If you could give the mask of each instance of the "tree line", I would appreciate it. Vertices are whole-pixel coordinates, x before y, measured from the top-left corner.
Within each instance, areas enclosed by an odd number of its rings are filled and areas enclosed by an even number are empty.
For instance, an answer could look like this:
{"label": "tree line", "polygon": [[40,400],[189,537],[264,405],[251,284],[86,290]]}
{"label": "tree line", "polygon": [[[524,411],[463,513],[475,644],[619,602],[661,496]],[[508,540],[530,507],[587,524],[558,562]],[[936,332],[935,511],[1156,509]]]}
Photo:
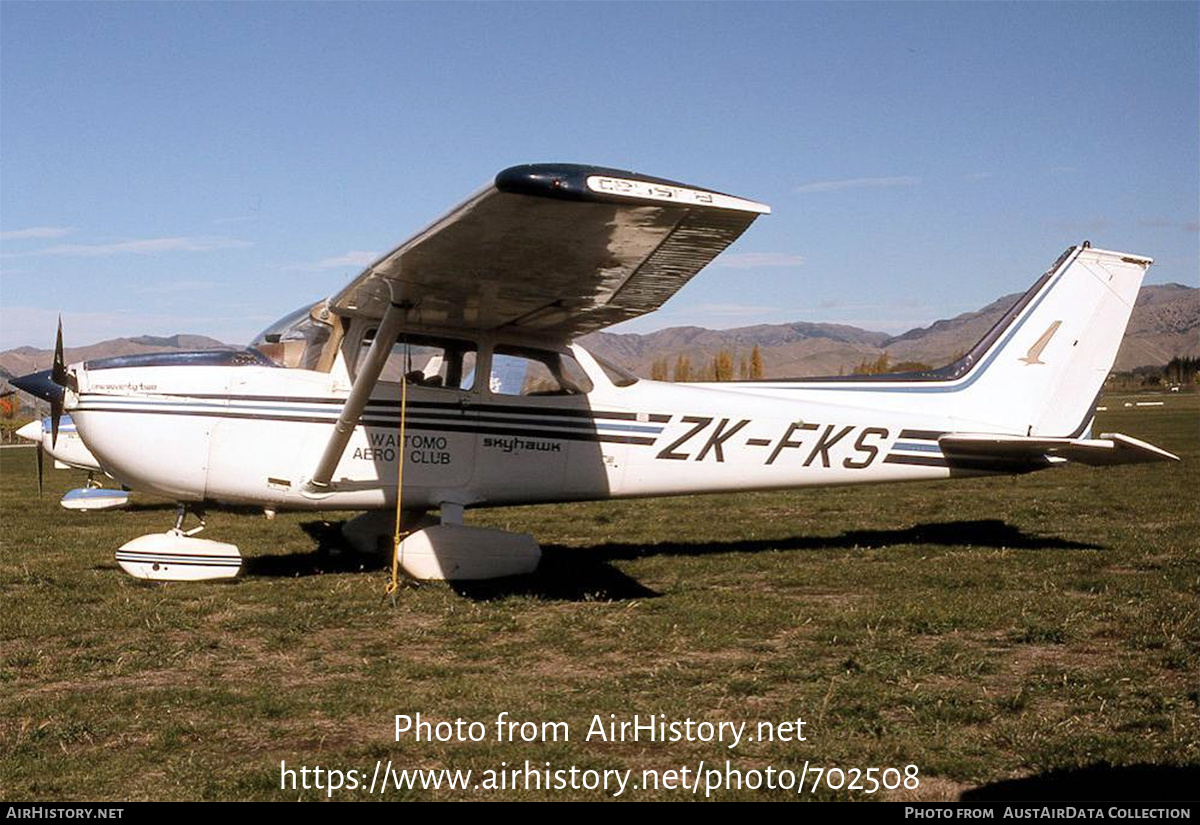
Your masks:
{"label": "tree line", "polygon": [[[766,378],[763,356],[759,346],[755,344],[749,354],[740,356],[728,349],[720,349],[711,358],[698,359],[695,364],[688,353],[678,353],[673,361],[667,356],[660,357],[651,363],[650,376],[651,380],[682,382],[708,382],[756,380]],[[865,358],[847,373],[845,369],[839,369],[838,375],[867,375],[928,370],[930,365],[915,361],[893,362],[886,351],[874,358]]]}
{"label": "tree line", "polygon": [[766,376],[762,354],[758,345],[754,345],[750,353],[739,357],[728,349],[721,349],[708,360],[699,360],[694,366],[690,356],[685,353],[678,354],[673,362],[666,355],[651,362],[650,379],[660,381],[689,382],[706,382],[762,379]]}
{"label": "tree line", "polygon": [[1200,382],[1200,357],[1176,356],[1164,366],[1142,366],[1126,372],[1119,372],[1111,374],[1106,385],[1109,389],[1120,390],[1160,387],[1196,387]]}

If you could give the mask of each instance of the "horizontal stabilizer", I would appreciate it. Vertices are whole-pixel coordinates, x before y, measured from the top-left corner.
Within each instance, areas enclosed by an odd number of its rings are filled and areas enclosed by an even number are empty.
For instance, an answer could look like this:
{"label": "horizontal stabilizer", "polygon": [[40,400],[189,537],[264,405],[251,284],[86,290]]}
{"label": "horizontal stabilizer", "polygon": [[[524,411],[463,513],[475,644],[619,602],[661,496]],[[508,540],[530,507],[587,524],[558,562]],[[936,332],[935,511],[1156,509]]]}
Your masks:
{"label": "horizontal stabilizer", "polygon": [[1142,441],[1120,434],[1102,434],[1099,439],[1030,437],[988,434],[946,434],[937,440],[949,462],[975,466],[990,464],[1003,465],[1045,465],[1067,460],[1094,466],[1102,466],[1159,461],[1179,461],[1177,456]]}

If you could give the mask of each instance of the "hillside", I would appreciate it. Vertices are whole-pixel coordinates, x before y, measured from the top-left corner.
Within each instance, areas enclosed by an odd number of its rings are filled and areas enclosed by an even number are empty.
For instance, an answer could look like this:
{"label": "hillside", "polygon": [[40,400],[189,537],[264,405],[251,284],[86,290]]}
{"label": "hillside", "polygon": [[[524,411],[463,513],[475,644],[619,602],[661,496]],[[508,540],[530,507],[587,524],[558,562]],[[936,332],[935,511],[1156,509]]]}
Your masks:
{"label": "hillside", "polygon": [[643,335],[633,334],[595,333],[579,340],[584,347],[609,360],[627,367],[641,375],[649,375],[652,361],[665,357],[672,363],[677,355],[686,353],[692,363],[697,365],[709,361],[723,348],[740,356],[748,356],[755,345],[761,347],[767,376],[833,374],[848,364],[856,364],[865,358],[875,358],[888,337],[885,333],[872,332],[849,326],[826,324],[794,323],[774,325],[761,325],[725,330],[713,330],[696,327],[675,327]]}
{"label": "hillside", "polygon": [[1178,284],[1142,288],[1116,362],[1116,370],[1128,370],[1139,366],[1164,364],[1175,356],[1200,356],[1200,290]]}
{"label": "hillside", "polygon": [[[892,362],[915,361],[938,367],[950,362],[978,341],[1019,297],[1020,292],[1002,297],[982,308],[894,336],[839,325],[803,323],[753,326],[724,330],[678,327],[647,334],[595,333],[580,341],[594,353],[648,376],[652,361],[665,357],[670,365],[679,354],[687,354],[694,365],[709,359],[720,349],[729,349],[737,360],[759,345],[767,377],[800,377],[848,373],[865,360],[874,360],[886,351]],[[1200,289],[1176,284],[1143,286],[1114,367],[1119,372],[1141,366],[1166,364],[1173,356],[1200,356]]]}
{"label": "hillside", "polygon": [[[199,335],[180,334],[169,337],[144,336],[112,339],[81,347],[64,347],[64,358],[67,363],[100,358],[156,352],[205,349],[226,347],[227,345],[215,339]],[[0,369],[9,374],[5,378],[22,375],[50,368],[53,361],[53,350],[30,347],[21,347],[0,353]]]}
{"label": "hillside", "polygon": [[[594,353],[648,377],[653,362],[664,357],[670,365],[680,353],[688,356],[694,367],[711,360],[722,349],[732,352],[736,362],[758,345],[763,356],[766,377],[799,377],[848,373],[864,361],[873,361],[886,351],[892,362],[918,361],[935,367],[948,363],[977,342],[1019,297],[1019,293],[1002,297],[980,309],[894,336],[843,325],[799,322],[715,330],[698,327],[675,327],[644,334],[599,332],[583,337],[580,342]],[[1143,286],[1114,367],[1120,371],[1165,364],[1176,356],[1200,357],[1200,289],[1177,284]],[[206,336],[181,334],[169,337],[120,338],[65,350],[66,362],[129,354],[220,347],[227,345]],[[0,379],[49,368],[53,350],[24,347],[0,353]]]}

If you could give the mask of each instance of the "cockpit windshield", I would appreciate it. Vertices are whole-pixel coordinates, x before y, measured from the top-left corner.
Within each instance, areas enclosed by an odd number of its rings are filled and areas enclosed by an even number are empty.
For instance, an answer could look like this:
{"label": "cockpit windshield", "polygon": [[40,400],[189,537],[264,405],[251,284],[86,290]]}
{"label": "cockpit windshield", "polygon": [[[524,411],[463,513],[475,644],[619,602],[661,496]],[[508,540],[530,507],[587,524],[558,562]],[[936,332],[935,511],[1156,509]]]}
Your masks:
{"label": "cockpit windshield", "polygon": [[324,348],[332,333],[332,325],[316,318],[324,305],[324,301],[314,305],[306,305],[286,315],[255,337],[250,346],[281,367],[313,370],[318,368]]}

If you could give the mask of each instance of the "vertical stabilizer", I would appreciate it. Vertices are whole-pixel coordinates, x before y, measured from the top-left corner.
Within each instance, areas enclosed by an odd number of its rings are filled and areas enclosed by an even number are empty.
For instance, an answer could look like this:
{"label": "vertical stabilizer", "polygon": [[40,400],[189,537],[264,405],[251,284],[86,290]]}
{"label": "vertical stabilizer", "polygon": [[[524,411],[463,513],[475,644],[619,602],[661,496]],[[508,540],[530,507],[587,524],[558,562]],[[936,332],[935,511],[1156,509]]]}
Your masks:
{"label": "vertical stabilizer", "polygon": [[956,417],[1024,436],[1077,437],[1088,429],[1097,397],[1114,362],[1144,275],[1152,262],[1150,258],[1091,248],[1086,245],[1071,249],[1043,279],[1018,302],[1018,312],[1009,318],[977,365],[968,389],[959,396]]}

